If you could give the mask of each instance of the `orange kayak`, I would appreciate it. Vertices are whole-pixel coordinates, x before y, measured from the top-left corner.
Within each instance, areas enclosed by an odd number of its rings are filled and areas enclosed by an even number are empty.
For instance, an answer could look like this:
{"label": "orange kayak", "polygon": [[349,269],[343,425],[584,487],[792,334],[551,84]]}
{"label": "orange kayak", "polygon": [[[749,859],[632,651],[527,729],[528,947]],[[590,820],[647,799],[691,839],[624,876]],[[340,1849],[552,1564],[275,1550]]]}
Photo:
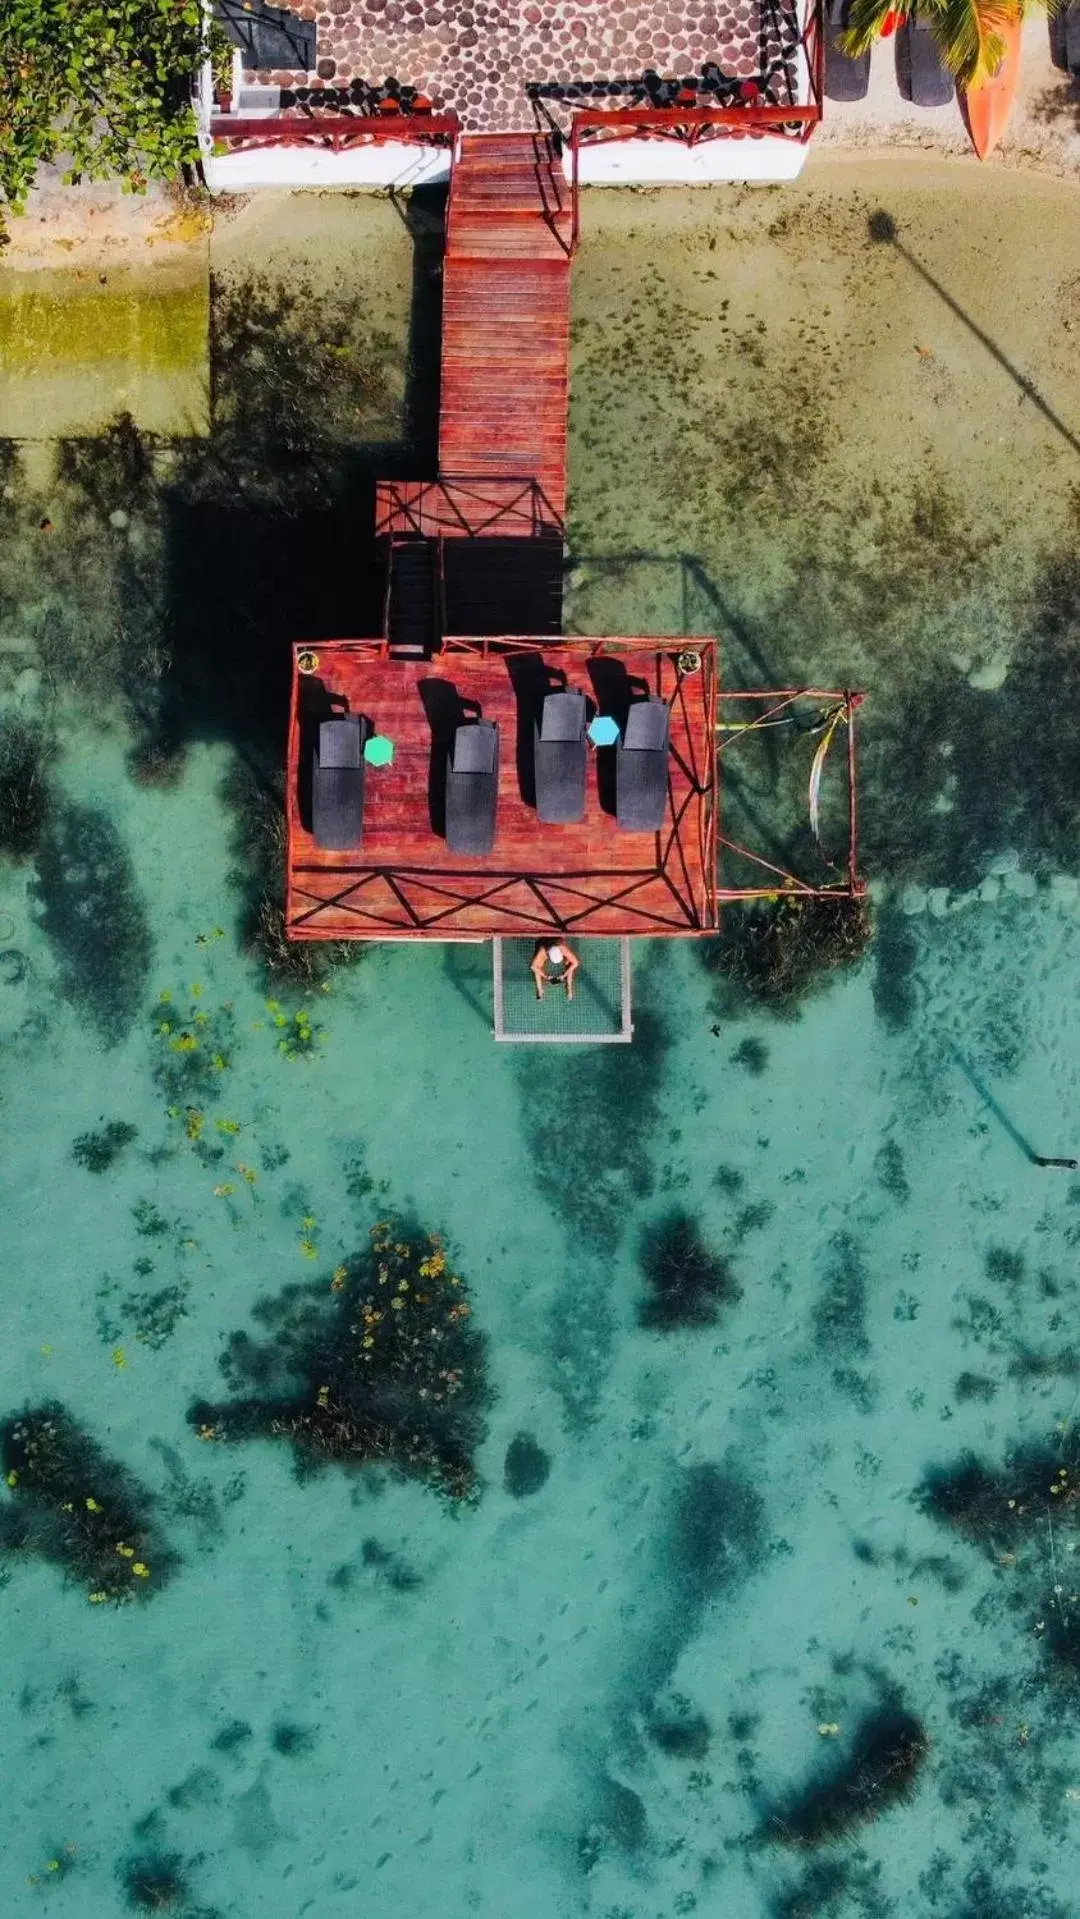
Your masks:
{"label": "orange kayak", "polygon": [[962,110],[972,144],[980,160],[984,160],[997,145],[1006,129],[1013,108],[1020,70],[1022,24],[1017,20],[1004,26],[1000,32],[1005,45],[1004,55],[996,74],[960,94]]}

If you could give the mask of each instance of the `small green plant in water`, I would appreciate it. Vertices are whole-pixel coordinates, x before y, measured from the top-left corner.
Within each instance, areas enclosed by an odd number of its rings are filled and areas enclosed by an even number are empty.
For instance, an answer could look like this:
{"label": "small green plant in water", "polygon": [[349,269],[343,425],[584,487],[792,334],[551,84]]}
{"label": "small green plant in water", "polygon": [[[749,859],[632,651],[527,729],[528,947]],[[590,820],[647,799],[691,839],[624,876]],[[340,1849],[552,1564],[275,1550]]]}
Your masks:
{"label": "small green plant in water", "polygon": [[72,1144],[71,1155],[75,1162],[90,1172],[100,1174],[109,1168],[127,1145],[137,1137],[137,1129],[125,1121],[111,1121],[99,1131],[80,1135]]}
{"label": "small green plant in water", "polygon": [[9,1554],[37,1555],[60,1567],[69,1579],[84,1586],[91,1604],[124,1603],[158,1589],[176,1563],[152,1519],[152,1495],[82,1430],[64,1407],[51,1401],[8,1419],[0,1427],[0,1459],[11,1498],[0,1510],[0,1543]]}
{"label": "small green plant in water", "polygon": [[286,1058],[292,1060],[311,1056],[316,1050],[322,1039],[322,1028],[313,1023],[310,1015],[302,1007],[290,1016],[276,1000],[266,1002],[277,1037],[277,1050]]}
{"label": "small green plant in water", "polygon": [[767,1045],[758,1037],[746,1037],[734,1050],[730,1056],[730,1064],[738,1067],[754,1077],[760,1076],[768,1069],[769,1053]]}
{"label": "small green plant in water", "polygon": [[920,1723],[910,1714],[900,1710],[884,1709],[868,1715],[858,1727],[849,1753],[828,1772],[771,1812],[762,1836],[782,1845],[805,1848],[834,1843],[914,1797],[929,1750],[929,1737]]}
{"label": "small green plant in water", "polygon": [[161,1239],[167,1236],[170,1229],[170,1222],[149,1199],[142,1199],[131,1209],[137,1232],[141,1237]]}
{"label": "small green plant in water", "polygon": [[230,1065],[235,1026],[231,1002],[208,1010],[202,1003],[204,989],[198,982],[190,987],[186,996],[187,1010],[168,989],[160,994],[153,1016],[155,1051],[154,1077],[166,1100],[171,1118],[198,1109],[203,1101],[217,1096],[220,1078]]}
{"label": "small green plant in water", "polygon": [[33,1887],[39,1886],[48,1887],[60,1882],[70,1875],[75,1869],[77,1861],[76,1847],[70,1842],[53,1850],[37,1871],[28,1875],[27,1883]]}
{"label": "small green plant in water", "polygon": [[50,753],[44,733],[15,714],[8,714],[0,731],[0,855],[13,860],[26,860],[33,856],[44,831],[48,812],[48,795],[45,770]]}
{"label": "small green plant in water", "polygon": [[[121,1282],[106,1272],[102,1277],[95,1294],[97,1329],[102,1342],[113,1347],[114,1356],[123,1350],[116,1344],[126,1329],[132,1330],[138,1344],[157,1350],[171,1337],[181,1319],[187,1316],[188,1285],[179,1283],[171,1284],[154,1291],[123,1292]],[[139,1278],[147,1278],[153,1271],[152,1262],[137,1259],[134,1269]]]}
{"label": "small green plant in water", "polygon": [[130,1316],[135,1328],[135,1340],[153,1350],[158,1350],[170,1338],[181,1318],[187,1315],[187,1287],[173,1284],[154,1292],[129,1294],[124,1301],[124,1311]]}
{"label": "small green plant in water", "polygon": [[[372,1229],[370,1248],[336,1267],[328,1286],[292,1287],[258,1311],[271,1336],[262,1345],[239,1333],[230,1343],[224,1367],[240,1397],[220,1405],[196,1404],[188,1417],[197,1432],[225,1441],[269,1435],[290,1441],[303,1467],[332,1463],[358,1467],[377,1462],[423,1478],[454,1498],[471,1496],[476,1485],[472,1456],[483,1435],[483,1410],[487,1402],[485,1341],[473,1328],[467,1290],[438,1237],[385,1220]],[[311,1232],[315,1219],[307,1214],[303,1230]]]}
{"label": "small green plant in water", "polygon": [[188,1888],[183,1869],[184,1862],[179,1854],[156,1852],[137,1856],[124,1863],[119,1874],[129,1907],[135,1910],[153,1912],[177,1911],[186,1903]]}
{"label": "small green plant in water", "polygon": [[660,1332],[715,1325],[723,1308],[738,1302],[741,1290],[726,1258],[707,1246],[695,1221],[679,1210],[648,1228],[643,1238],[639,1256],[648,1291],[638,1308],[639,1325]]}

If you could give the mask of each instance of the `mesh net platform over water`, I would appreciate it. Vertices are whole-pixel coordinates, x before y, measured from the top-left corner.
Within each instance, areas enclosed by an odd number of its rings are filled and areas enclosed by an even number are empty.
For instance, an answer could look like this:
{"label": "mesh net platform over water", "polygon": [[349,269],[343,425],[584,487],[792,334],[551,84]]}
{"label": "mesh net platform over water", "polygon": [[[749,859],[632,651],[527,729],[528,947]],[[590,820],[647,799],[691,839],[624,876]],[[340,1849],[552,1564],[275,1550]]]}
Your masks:
{"label": "mesh net platform over water", "polygon": [[583,940],[578,950],[580,965],[576,975],[573,1000],[559,985],[550,986],[538,1001],[530,966],[536,949],[534,940],[496,938],[493,944],[494,1031],[496,1040],[531,1043],[628,1043],[633,1037],[631,997],[630,946],[628,938]]}

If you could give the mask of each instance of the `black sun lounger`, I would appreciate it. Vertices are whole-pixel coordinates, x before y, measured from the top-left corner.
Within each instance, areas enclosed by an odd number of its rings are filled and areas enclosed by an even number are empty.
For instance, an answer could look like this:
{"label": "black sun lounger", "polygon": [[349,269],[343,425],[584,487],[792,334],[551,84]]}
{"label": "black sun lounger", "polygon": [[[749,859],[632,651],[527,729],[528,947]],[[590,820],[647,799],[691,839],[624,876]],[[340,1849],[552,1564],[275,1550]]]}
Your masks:
{"label": "black sun lounger", "polygon": [[902,97],[919,107],[934,108],[946,105],[953,99],[955,88],[954,78],[942,64],[935,40],[926,23],[916,17],[908,20],[898,29],[896,43],[896,62],[898,83]]}
{"label": "black sun lounger", "polygon": [[458,853],[482,855],[490,852],[494,841],[499,763],[498,729],[494,722],[480,720],[458,725],[448,756],[445,813],[446,838],[449,848]]}
{"label": "black sun lounger", "polygon": [[555,691],[545,696],[540,725],[534,731],[534,767],[537,817],[544,824],[577,823],[584,817],[586,777],[586,702],[584,694],[576,691]]}
{"label": "black sun lounger", "polygon": [[324,849],[344,851],[359,847],[362,838],[365,780],[363,749],[364,726],[360,715],[322,721],[314,754],[312,786],[312,832],[317,845]]}
{"label": "black sun lounger", "polygon": [[869,85],[871,56],[869,51],[854,57],[845,53],[838,44],[839,33],[848,25],[848,0],[827,0],[825,11],[826,56],[824,89],[828,98],[838,102],[858,102],[865,98]]}
{"label": "black sun lounger", "polygon": [[618,826],[628,831],[655,832],[662,826],[666,811],[668,780],[669,709],[662,699],[650,698],[632,704],[629,709],[621,743],[616,751],[616,815]]}

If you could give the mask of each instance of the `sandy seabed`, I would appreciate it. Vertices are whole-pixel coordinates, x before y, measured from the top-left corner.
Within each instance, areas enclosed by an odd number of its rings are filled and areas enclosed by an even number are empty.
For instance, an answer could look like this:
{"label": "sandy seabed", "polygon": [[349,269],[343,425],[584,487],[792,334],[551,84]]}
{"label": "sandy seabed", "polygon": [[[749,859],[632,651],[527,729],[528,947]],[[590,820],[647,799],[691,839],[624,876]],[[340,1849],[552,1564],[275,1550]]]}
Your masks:
{"label": "sandy seabed", "polygon": [[[3,1910],[111,1919],[165,1886],[179,1914],[517,1919],[1067,1917],[1079,1791],[1074,1504],[1040,1489],[1028,1524],[1008,1517],[1009,1461],[1034,1448],[1053,1482],[1075,1447],[1077,1180],[1029,1157],[1074,1154],[1080,1033],[1071,986],[1080,956],[1080,574],[1075,557],[1080,240],[1069,186],[1019,169],[815,157],[791,190],[587,194],[574,286],[569,623],[580,632],[717,632],[729,686],[824,680],[861,687],[861,825],[878,931],[865,965],[783,1020],[738,999],[685,944],[635,954],[635,1046],[565,1054],[492,1045],[486,954],[385,948],[308,995],[266,984],[243,931],[274,879],[284,653],[291,638],[351,630],[377,602],[368,534],[372,472],[429,454],[437,262],[385,201],[272,195],[234,211],[209,240],[204,431],[106,432],[98,361],[85,364],[83,436],[2,443],[0,687],[5,723],[35,737],[50,803],[21,857],[0,864],[0,1098],[8,1145],[1,1417],[56,1399],[147,1488],[178,1569],[142,1606],[95,1606],[52,1565],[12,1549],[0,1556],[9,1795]],[[259,1303],[331,1277],[390,1208],[446,1233],[487,1341],[490,1388],[477,1503],[463,1508],[383,1471],[298,1478],[283,1442],[200,1442],[188,1410],[231,1393],[221,1362],[235,1333],[271,1337]],[[661,1333],[649,1319],[649,1246],[689,1221],[721,1274],[700,1323]],[[812,749],[786,737],[746,756],[726,795],[745,832],[782,837]],[[176,1116],[162,1006],[207,1017],[228,1062]],[[119,1121],[135,1132],[99,1172],[74,1142]],[[963,1504],[969,1454],[1001,1493],[990,1523]],[[315,1022],[313,1057],[280,1050],[280,1008]]]}

